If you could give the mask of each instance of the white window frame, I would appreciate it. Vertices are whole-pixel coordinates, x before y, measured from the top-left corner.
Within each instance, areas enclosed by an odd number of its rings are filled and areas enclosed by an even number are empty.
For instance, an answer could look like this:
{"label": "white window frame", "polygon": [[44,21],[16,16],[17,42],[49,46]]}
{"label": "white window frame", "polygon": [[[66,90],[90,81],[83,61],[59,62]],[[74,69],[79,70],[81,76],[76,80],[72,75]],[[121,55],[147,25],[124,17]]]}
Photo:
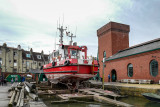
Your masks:
{"label": "white window frame", "polygon": [[17,60],[14,60],[14,66],[17,66]]}
{"label": "white window frame", "polygon": [[29,61],[26,61],[27,68],[28,67],[29,67],[30,64]]}
{"label": "white window frame", "polygon": [[40,59],[41,59],[41,55],[37,55],[37,58]]}
{"label": "white window frame", "polygon": [[42,64],[40,61],[38,66],[41,66]]}
{"label": "white window frame", "polygon": [[31,58],[31,55],[30,54],[26,54],[27,59],[28,58]]}
{"label": "white window frame", "polygon": [[14,55],[12,56],[17,56],[18,54],[18,53],[14,51],[13,53]]}

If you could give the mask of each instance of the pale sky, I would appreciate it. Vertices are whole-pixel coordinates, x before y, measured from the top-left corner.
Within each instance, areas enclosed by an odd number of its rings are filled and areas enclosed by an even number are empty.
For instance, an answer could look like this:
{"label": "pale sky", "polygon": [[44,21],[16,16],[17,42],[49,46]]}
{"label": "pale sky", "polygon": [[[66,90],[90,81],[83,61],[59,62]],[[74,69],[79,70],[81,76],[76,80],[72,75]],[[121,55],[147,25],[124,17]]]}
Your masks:
{"label": "pale sky", "polygon": [[[98,29],[110,21],[112,21],[130,25],[130,35],[129,33],[130,46],[131,46],[154,39],[155,39],[160,37],[160,12],[159,14],[160,6],[160,0],[0,0],[0,45],[2,45],[5,41],[9,47],[16,47],[19,43],[23,49],[28,50],[28,47],[34,49],[32,50],[40,53],[43,49],[45,54],[47,54],[55,49],[55,37],[57,42],[59,41],[57,29],[57,21],[61,20],[60,21],[61,25],[63,23],[64,27],[68,27],[70,32],[76,33],[77,38],[72,39],[76,42],[78,42],[78,45],[86,45],[88,48],[88,55],[97,56],[98,45],[97,30]],[[64,37],[65,44],[68,44],[69,38]],[[55,36],[57,31],[57,37]]]}

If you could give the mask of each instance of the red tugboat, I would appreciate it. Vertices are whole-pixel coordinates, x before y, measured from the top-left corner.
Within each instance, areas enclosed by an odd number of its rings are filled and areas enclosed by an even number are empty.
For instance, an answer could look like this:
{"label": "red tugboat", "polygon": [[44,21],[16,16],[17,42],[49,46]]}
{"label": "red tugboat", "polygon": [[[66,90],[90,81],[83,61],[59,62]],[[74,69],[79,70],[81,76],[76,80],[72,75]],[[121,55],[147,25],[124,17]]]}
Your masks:
{"label": "red tugboat", "polygon": [[58,50],[54,50],[52,54],[50,60],[52,62],[43,66],[43,71],[50,82],[55,84],[60,83],[64,84],[70,89],[78,89],[79,86],[85,81],[93,77],[97,74],[98,70],[98,64],[97,60],[90,58],[89,60],[87,57],[87,47],[85,46],[77,46],[77,43],[73,43],[73,46],[72,44],[72,37],[76,37],[74,36],[70,32],[66,32],[66,35],[70,37],[71,37],[71,40],[69,45],[64,45],[63,42],[63,33],[67,30],[62,27],[64,26],[62,26],[57,29],[60,31],[60,38],[59,42],[60,42]]}

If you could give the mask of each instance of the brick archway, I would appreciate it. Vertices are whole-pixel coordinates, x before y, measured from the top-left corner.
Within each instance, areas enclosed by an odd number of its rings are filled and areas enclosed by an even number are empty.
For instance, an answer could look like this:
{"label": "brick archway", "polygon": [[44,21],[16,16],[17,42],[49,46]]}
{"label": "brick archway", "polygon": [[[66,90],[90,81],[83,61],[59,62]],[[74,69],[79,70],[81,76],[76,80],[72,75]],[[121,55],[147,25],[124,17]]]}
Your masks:
{"label": "brick archway", "polygon": [[117,73],[115,69],[114,68],[111,72],[111,80],[112,82],[116,82],[117,80]]}

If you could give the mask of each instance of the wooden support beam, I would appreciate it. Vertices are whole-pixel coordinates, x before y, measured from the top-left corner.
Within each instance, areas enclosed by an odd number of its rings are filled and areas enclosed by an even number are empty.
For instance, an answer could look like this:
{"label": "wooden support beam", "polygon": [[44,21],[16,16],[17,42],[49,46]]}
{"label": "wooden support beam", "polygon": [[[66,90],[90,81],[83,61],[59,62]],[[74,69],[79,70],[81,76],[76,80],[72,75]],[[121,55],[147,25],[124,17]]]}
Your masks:
{"label": "wooden support beam", "polygon": [[14,91],[10,91],[9,96],[8,94],[8,98],[12,98],[11,97]]}
{"label": "wooden support beam", "polygon": [[13,107],[13,103],[16,93],[16,91],[14,91],[11,98],[9,102],[8,107]]}
{"label": "wooden support beam", "polygon": [[15,106],[17,104],[20,92],[18,90],[13,103]]}
{"label": "wooden support beam", "polygon": [[22,90],[21,88],[20,93],[16,107],[19,107],[22,97]]}
{"label": "wooden support beam", "polygon": [[93,97],[95,101],[97,101],[103,103],[108,103],[113,104],[117,106],[128,107],[132,107],[134,106],[123,102],[118,101],[108,98],[101,96],[94,95],[94,97]]}
{"label": "wooden support beam", "polygon": [[19,107],[23,107],[24,105],[24,87],[23,85],[22,90],[21,101]]}
{"label": "wooden support beam", "polygon": [[29,96],[35,101],[38,101],[38,96],[36,94],[30,93],[29,92]]}

